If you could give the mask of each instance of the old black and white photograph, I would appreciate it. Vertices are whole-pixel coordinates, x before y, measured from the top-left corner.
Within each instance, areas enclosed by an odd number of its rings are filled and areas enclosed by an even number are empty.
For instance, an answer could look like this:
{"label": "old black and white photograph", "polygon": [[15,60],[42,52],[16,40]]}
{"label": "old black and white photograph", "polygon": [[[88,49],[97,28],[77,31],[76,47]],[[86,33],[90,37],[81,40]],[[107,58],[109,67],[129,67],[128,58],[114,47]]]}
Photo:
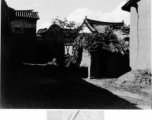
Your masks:
{"label": "old black and white photograph", "polygon": [[[77,109],[99,109],[105,110],[109,109],[150,110],[152,106],[152,93],[151,50],[151,0],[1,0],[1,83],[0,108],[5,109],[76,109],[75,111],[47,111],[48,118],[47,120],[85,120],[103,120],[103,115],[102,111],[83,111]],[[94,118],[93,114],[98,114],[101,112],[101,118]],[[59,114],[52,118],[51,114]],[[60,118],[65,117],[64,119]]]}

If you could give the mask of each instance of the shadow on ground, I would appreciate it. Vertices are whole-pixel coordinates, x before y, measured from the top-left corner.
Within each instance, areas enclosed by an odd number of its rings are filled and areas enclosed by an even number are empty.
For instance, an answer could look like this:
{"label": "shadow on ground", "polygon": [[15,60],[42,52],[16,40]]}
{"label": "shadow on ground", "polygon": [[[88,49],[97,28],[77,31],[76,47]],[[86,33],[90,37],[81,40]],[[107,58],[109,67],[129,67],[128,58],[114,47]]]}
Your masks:
{"label": "shadow on ground", "polygon": [[13,72],[13,76],[7,80],[2,82],[2,108],[27,108],[46,109],[138,109],[135,104],[130,103],[127,101],[113,94],[105,89],[100,88],[85,81],[81,79],[82,75],[84,77],[86,72],[81,70],[71,71],[73,70],[62,69],[54,67],[46,66],[45,67],[41,66],[21,66]]}

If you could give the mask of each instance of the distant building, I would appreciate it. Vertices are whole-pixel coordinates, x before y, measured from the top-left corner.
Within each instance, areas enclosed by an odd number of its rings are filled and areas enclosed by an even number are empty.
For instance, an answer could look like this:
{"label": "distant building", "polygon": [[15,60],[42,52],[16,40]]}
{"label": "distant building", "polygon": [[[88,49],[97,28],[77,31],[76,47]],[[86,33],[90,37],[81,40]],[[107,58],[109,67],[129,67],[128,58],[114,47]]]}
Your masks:
{"label": "distant building", "polygon": [[36,29],[37,21],[39,18],[38,13],[33,11],[34,10],[15,10],[14,8],[15,18],[11,23],[11,27],[13,35],[11,45],[13,50],[14,48],[15,50],[15,51],[20,53],[21,55],[22,53],[22,58],[21,58],[23,62],[32,62],[34,61],[34,57],[36,52]]}
{"label": "distant building", "polygon": [[74,29],[63,29],[64,39],[65,53],[67,55],[72,55],[73,49],[72,51],[73,47],[73,43],[76,38],[78,34],[78,31]]}
{"label": "distant building", "polygon": [[98,21],[90,19],[89,20],[86,16],[81,26],[83,27],[83,30],[80,32],[85,33],[93,33],[98,32],[99,33],[103,33],[107,27],[111,27],[116,29],[120,28],[119,29],[124,26],[125,26],[125,24],[122,20],[122,22],[110,22]]}
{"label": "distant building", "polygon": [[39,57],[43,59],[42,61],[43,61],[47,62],[52,60],[53,58],[57,58],[58,61],[60,59],[62,62],[61,58],[62,60],[64,56],[64,44],[63,40],[61,36],[61,30],[60,26],[59,26],[55,24],[53,25],[52,25],[47,29],[43,28],[45,29],[39,29],[37,33],[37,34],[42,37],[42,40],[38,41],[38,35],[37,37],[37,52],[39,53]]}
{"label": "distant building", "polygon": [[130,20],[130,66],[133,70],[138,69],[150,69],[151,67],[151,0],[128,0],[128,2],[121,8],[124,10],[130,12],[131,19]]}
{"label": "distant building", "polygon": [[[82,58],[82,60],[80,66],[88,66],[88,76],[91,77],[117,77],[123,74],[129,70],[129,55],[127,54],[123,55],[119,53],[115,53],[109,52],[105,50],[100,51],[91,53],[90,54],[87,50],[83,49]],[[110,28],[118,30],[119,31],[115,31],[121,33],[123,37],[128,37],[128,35],[124,34],[123,33],[120,29],[127,26],[125,24],[122,20],[122,22],[106,22],[93,20],[89,19],[86,17],[84,20],[83,24],[82,22],[83,30],[82,29],[81,33],[104,33],[106,29]],[[127,41],[128,43],[128,40]]]}
{"label": "distant building", "polygon": [[43,39],[41,33],[43,33],[49,30],[46,28],[43,29],[39,29],[36,34],[37,42],[39,41],[43,41]]}
{"label": "distant building", "polygon": [[54,57],[64,56],[66,54],[72,54],[72,44],[74,40],[77,36],[77,30],[72,29],[68,29],[62,28],[58,25],[56,24],[51,25],[48,29],[44,28],[45,29],[39,29],[37,33],[37,48],[39,52],[39,53],[44,54],[45,54],[45,55],[49,61]]}
{"label": "distant building", "polygon": [[42,41],[43,40],[41,35],[37,34],[36,35],[37,41]]}

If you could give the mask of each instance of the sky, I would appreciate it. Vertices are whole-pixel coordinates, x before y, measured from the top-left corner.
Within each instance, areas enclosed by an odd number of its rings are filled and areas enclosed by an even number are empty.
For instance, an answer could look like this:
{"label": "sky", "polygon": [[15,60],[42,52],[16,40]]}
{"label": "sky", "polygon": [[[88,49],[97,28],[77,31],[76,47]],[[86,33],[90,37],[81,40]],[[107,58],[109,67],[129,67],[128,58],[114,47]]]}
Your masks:
{"label": "sky", "polygon": [[40,18],[37,22],[37,30],[41,28],[47,28],[51,25],[52,19],[54,19],[58,16],[62,21],[65,17],[66,18],[70,21],[74,21],[81,24],[85,17],[86,15],[87,17],[87,18],[101,21],[110,22],[120,22],[123,20],[128,26],[130,22],[130,13],[121,10],[121,7],[128,1],[126,0],[4,0],[7,2],[8,6],[13,8],[17,10],[21,10],[32,9],[37,12]]}

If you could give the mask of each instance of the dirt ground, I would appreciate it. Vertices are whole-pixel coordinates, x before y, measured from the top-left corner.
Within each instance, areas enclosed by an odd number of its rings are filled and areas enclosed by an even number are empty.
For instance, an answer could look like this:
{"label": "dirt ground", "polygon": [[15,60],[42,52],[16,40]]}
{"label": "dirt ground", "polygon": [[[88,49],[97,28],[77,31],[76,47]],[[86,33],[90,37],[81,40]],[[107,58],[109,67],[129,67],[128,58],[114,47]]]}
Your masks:
{"label": "dirt ground", "polygon": [[122,98],[130,102],[131,103],[136,104],[137,107],[141,109],[151,109],[152,101],[152,89],[150,88],[144,88],[133,86],[127,86],[129,85],[123,86],[119,85],[115,83],[118,80],[116,79],[83,79],[86,80],[88,82],[98,86],[107,90],[120,97],[121,98]]}
{"label": "dirt ground", "polygon": [[54,67],[46,66],[36,66],[24,65],[11,71],[13,75],[4,81],[2,81],[2,108],[17,109],[46,109],[150,109],[150,103],[151,99],[150,96],[151,92],[147,91],[142,91],[142,92],[131,89],[126,87],[126,89],[120,87],[114,84],[115,79],[87,79],[87,70],[83,69],[72,70],[70,69],[62,69]]}

